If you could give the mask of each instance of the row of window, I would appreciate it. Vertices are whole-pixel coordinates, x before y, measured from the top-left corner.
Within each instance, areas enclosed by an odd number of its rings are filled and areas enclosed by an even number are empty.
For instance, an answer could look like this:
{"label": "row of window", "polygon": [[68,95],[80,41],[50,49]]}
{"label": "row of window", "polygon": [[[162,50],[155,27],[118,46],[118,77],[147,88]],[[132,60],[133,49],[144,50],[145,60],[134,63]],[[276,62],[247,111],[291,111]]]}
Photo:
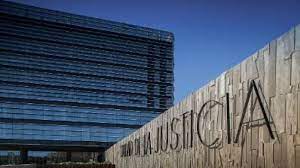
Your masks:
{"label": "row of window", "polygon": [[52,101],[58,101],[71,102],[82,103],[103,104],[124,105],[129,106],[144,107],[148,107],[148,104],[153,104],[153,108],[159,108],[161,107],[159,99],[155,99],[151,100],[146,96],[137,95],[115,94],[104,93],[86,92],[80,92],[77,90],[70,89],[68,90],[59,89],[45,88],[37,88],[29,86],[17,86],[6,84],[2,84],[0,91],[0,96],[5,97],[16,98],[32,99]]}
{"label": "row of window", "polygon": [[[62,53],[60,54],[68,53],[68,51],[63,51],[67,48],[61,48],[64,46],[58,47],[55,49],[48,50],[47,48],[51,46],[47,46],[47,44],[44,44],[41,42],[32,46],[29,44],[32,42],[26,43],[23,39],[23,42],[19,42],[15,41],[10,44],[10,41],[12,41],[12,39],[9,40],[3,37],[0,37],[0,43],[1,47],[9,46],[9,45],[14,48],[19,50],[21,48],[28,48],[24,51],[28,51],[26,50],[29,49],[29,52],[33,50],[40,49],[44,50],[49,53],[55,54],[55,52],[57,52],[61,50]],[[136,76],[131,75],[129,76],[124,77],[126,78],[136,80],[148,80],[147,77],[148,76],[140,76],[136,75]],[[96,72],[95,72],[92,74],[98,75],[102,75],[115,77],[119,77],[123,75],[122,73],[116,73],[113,75],[104,73],[100,74]],[[161,82],[160,75],[156,75],[149,80],[151,80],[157,82]],[[169,75],[164,78],[166,78],[166,82],[171,83],[172,80],[173,82],[173,76],[174,75],[170,74]],[[78,72],[78,70],[74,71],[64,69],[63,71],[72,72],[74,73],[89,74],[88,72]],[[33,65],[27,64],[28,65],[24,64],[18,66],[27,67],[35,67],[38,65],[43,65],[41,64]],[[40,68],[54,70],[59,70],[59,66],[57,69],[52,67],[44,67],[44,64],[42,67],[38,67]],[[2,63],[13,65],[15,64],[6,61]],[[13,39],[16,40],[18,39]]]}
{"label": "row of window", "polygon": [[[52,156],[50,155],[55,152],[51,151],[28,151],[28,156],[31,157],[45,157],[49,156],[47,157]],[[0,156],[11,156],[9,157],[16,156],[20,156],[20,151],[0,151]],[[1,157],[0,160],[1,162]]]}
{"label": "row of window", "polygon": [[[52,58],[50,57],[33,57],[29,55],[25,54],[17,54],[5,52],[0,52],[0,61],[2,64],[18,66],[23,67],[29,67],[33,68],[38,67],[47,70],[53,70],[70,72],[75,73],[91,74],[101,76],[105,75],[106,76],[120,76],[131,79],[131,78],[136,79],[147,80],[149,76],[149,72],[146,70],[131,69],[131,68],[111,66],[107,65],[100,65],[89,63],[90,64],[74,61],[70,61]],[[169,73],[157,72],[158,71],[150,73],[155,80],[163,79],[168,81],[172,81],[173,75]]]}
{"label": "row of window", "polygon": [[37,47],[33,50],[34,45],[32,43],[28,43],[29,47],[20,45],[20,42],[17,40],[13,41],[6,38],[1,40],[3,44],[1,48],[8,50],[22,52],[28,52],[32,55],[39,55],[54,56],[62,58],[67,58],[76,59],[85,62],[92,62],[104,64],[116,64],[124,66],[135,66],[133,67],[148,69],[150,72],[155,71],[164,71],[168,72],[172,71],[173,63],[171,60],[164,60],[163,63],[161,59],[153,58],[150,59],[146,57],[140,57],[134,54],[120,53],[112,51],[106,51],[102,50],[101,52],[95,52],[91,50],[79,50],[75,51],[72,49],[65,53],[58,51],[63,50],[58,48],[58,46],[52,45],[56,51],[54,52],[49,52],[54,50],[48,47],[50,46],[44,46],[45,48],[44,50],[41,46]]}
{"label": "row of window", "polygon": [[110,142],[114,142],[118,141],[121,137],[125,136],[133,132],[135,129],[123,128],[107,128],[92,126],[86,127],[88,126],[77,126],[55,125],[47,125],[33,124],[11,123],[0,123],[0,135],[1,139],[17,139],[40,140],[53,140],[76,141],[87,141]]}
{"label": "row of window", "polygon": [[[9,40],[17,39],[13,41],[17,42],[15,43],[19,42],[19,38],[20,39],[24,40],[24,42],[32,42],[31,45],[39,45],[42,40],[43,42],[41,43],[46,44],[44,48],[51,47],[56,49],[60,47],[61,49],[59,50],[68,49],[65,51],[80,50],[80,52],[84,54],[85,53],[99,59],[100,58],[105,59],[106,56],[111,56],[109,57],[118,56],[118,57],[122,56],[124,57],[127,62],[127,59],[129,64],[131,62],[129,61],[139,60],[139,62],[151,61],[151,62],[147,62],[148,64],[147,65],[152,62],[154,62],[162,63],[162,62],[168,66],[172,66],[172,59],[167,59],[159,58],[154,55],[143,56],[138,54],[125,52],[119,52],[116,50],[109,50],[93,48],[82,46],[75,45],[65,44],[60,43],[58,44],[54,42],[49,42],[44,40],[32,39],[28,41],[27,38],[13,36],[9,36],[5,31],[0,31],[1,32],[7,35],[1,35],[3,39],[11,39]],[[148,54],[148,50],[147,52],[143,52]],[[154,68],[159,68],[158,66]],[[152,53],[149,50],[150,54]]]}
{"label": "row of window", "polygon": [[45,9],[38,8],[34,7],[28,7],[24,5],[20,5],[18,4],[1,1],[0,12],[31,18],[41,20],[66,24],[79,26],[84,27],[97,29],[104,30],[112,32],[122,33],[130,35],[143,37],[166,41],[170,42],[173,41],[173,35],[168,32],[159,30],[155,30],[150,28],[136,26],[110,21],[83,16],[76,15],[63,12],[56,11]]}
{"label": "row of window", "polygon": [[[150,56],[145,57],[137,55],[133,53],[129,53],[119,52],[111,50],[110,51],[106,50],[88,48],[84,47],[80,47],[72,45],[54,44],[56,43],[42,42],[46,45],[41,46],[39,41],[33,40],[29,40],[25,38],[19,38],[11,36],[5,36],[1,35],[5,43],[7,47],[11,46],[11,45],[15,46],[24,43],[33,47],[36,47],[36,50],[32,50],[31,53],[44,54],[53,55],[72,58],[79,58],[84,60],[99,61],[114,63],[126,64],[131,65],[144,67],[148,67],[150,66],[155,69],[159,69],[162,64],[167,69],[171,70],[173,66],[172,60],[164,60],[161,58]],[[19,46],[25,50],[29,50],[31,48],[25,47]],[[7,49],[15,50],[14,46]],[[54,52],[48,52],[52,50]]]}
{"label": "row of window", "polygon": [[[51,86],[62,86],[79,88],[94,89],[113,91],[120,92],[125,91],[131,93],[149,94],[147,93],[151,91],[155,97],[160,95],[162,96],[164,95],[172,97],[172,91],[173,87],[172,86],[161,86],[157,84],[152,84],[153,88],[147,88],[147,85],[141,83],[137,83],[128,81],[115,80],[105,79],[96,79],[84,76],[74,76],[66,74],[53,73],[24,70],[2,67],[0,70],[0,80],[15,82],[31,83],[36,84],[43,84]],[[161,91],[162,87],[165,89]]]}
{"label": "row of window", "polygon": [[[120,51],[132,52],[144,54],[150,51],[156,56],[164,58],[172,58],[172,45],[166,47],[161,44],[154,45],[147,43],[133,43],[128,40],[123,40],[120,38],[116,38],[101,36],[93,35],[85,33],[80,33],[73,31],[63,31],[63,29],[55,29],[45,26],[41,26],[34,24],[26,24],[13,20],[13,18],[0,18],[1,20],[5,20],[0,23],[0,30],[3,32],[14,35],[18,35],[25,36],[38,39],[43,39],[50,40],[54,38],[56,42],[60,41],[58,42],[73,44],[78,44],[91,47],[116,49]],[[23,18],[21,21],[25,21]]]}
{"label": "row of window", "polygon": [[59,105],[54,106],[33,104],[20,103],[16,103],[0,102],[0,118],[25,119],[52,120],[55,121],[64,121],[85,122],[108,123],[117,124],[121,124],[142,125],[149,121],[158,116],[159,113],[155,112],[145,111],[136,111],[113,109],[95,109],[78,107],[58,106]]}
{"label": "row of window", "polygon": [[[61,43],[65,45],[68,45],[81,47],[94,49],[107,50],[113,50],[121,53],[126,52],[132,54],[144,55],[145,56],[154,57],[165,58],[165,56],[170,56],[167,58],[171,58],[172,52],[170,49],[169,53],[166,49],[161,51],[153,48],[148,47],[144,49],[135,48],[124,45],[127,43],[123,44],[115,45],[111,44],[111,40],[110,42],[106,42],[106,44],[97,44],[99,45],[93,44],[89,44],[90,41],[86,41],[87,42],[83,43],[84,41],[78,42],[76,41],[81,39],[76,40],[72,39],[67,39],[67,37],[63,37],[57,38],[49,36],[47,37],[42,37],[46,35],[44,34],[40,34],[36,33],[32,35],[31,34],[33,33],[29,33],[16,30],[9,30],[15,28],[11,28],[7,30],[6,31],[3,27],[0,31],[1,34],[5,33],[8,37],[8,35],[13,37],[15,36],[19,38],[24,38],[22,39],[30,38],[30,39],[46,41],[50,43]],[[54,39],[56,40],[52,39],[52,38],[56,38]]]}

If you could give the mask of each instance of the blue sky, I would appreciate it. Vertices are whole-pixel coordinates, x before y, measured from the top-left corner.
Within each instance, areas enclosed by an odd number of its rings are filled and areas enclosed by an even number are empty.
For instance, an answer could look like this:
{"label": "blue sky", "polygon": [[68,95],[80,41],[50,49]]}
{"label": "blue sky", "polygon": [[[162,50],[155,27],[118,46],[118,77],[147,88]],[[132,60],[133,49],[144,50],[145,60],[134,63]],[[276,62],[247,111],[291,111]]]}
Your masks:
{"label": "blue sky", "polygon": [[300,23],[300,1],[294,0],[262,0],[258,1],[254,0],[210,0],[206,1],[202,0],[109,0],[39,0],[13,0],[13,1],[41,7],[105,19],[123,22],[170,31],[175,34],[175,102],[178,102],[191,92],[204,85],[211,80],[215,79],[222,72],[238,63],[262,47],[267,43],[287,31],[292,27]]}

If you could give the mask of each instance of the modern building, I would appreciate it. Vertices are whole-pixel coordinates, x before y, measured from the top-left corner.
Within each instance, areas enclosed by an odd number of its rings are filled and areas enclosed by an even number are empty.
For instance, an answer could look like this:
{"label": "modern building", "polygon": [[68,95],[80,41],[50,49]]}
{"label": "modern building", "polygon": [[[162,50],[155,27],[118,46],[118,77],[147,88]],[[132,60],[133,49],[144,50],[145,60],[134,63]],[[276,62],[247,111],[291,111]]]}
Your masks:
{"label": "modern building", "polygon": [[0,138],[0,150],[16,150],[21,151],[21,158],[25,161],[29,151],[86,151],[97,152],[102,151],[125,136],[134,131],[163,112],[169,107],[173,105],[173,52],[174,38],[172,33],[164,31],[94,18],[45,9],[0,0]]}

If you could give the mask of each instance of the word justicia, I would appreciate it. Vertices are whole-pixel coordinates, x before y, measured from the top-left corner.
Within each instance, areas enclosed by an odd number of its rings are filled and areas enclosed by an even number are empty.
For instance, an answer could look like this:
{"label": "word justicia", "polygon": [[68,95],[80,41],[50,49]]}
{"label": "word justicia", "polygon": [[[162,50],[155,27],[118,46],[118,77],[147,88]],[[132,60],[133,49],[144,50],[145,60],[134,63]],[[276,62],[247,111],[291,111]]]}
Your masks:
{"label": "word justicia", "polygon": [[[188,148],[192,148],[195,140],[197,137],[199,139],[200,143],[210,149],[217,149],[221,147],[224,142],[229,144],[234,143],[238,144],[243,125],[251,123],[251,121],[245,121],[245,116],[248,110],[250,99],[253,92],[257,95],[253,106],[257,103],[260,108],[258,112],[262,114],[263,118],[255,121],[263,121],[263,123],[258,126],[266,126],[269,134],[272,139],[275,139],[268,116],[270,115],[264,106],[263,98],[264,98],[263,94],[259,92],[258,88],[254,80],[250,82],[250,86],[246,98],[245,103],[243,104],[241,116],[236,131],[233,131],[232,126],[232,119],[230,116],[230,102],[229,93],[226,92],[225,101],[209,100],[202,104],[200,110],[196,112],[192,110],[187,111],[182,113],[180,116],[171,118],[157,125],[154,130],[144,131],[143,135],[127,141],[121,145],[121,157],[138,156],[142,156],[151,155],[152,153],[165,152],[169,150],[174,150],[179,151]],[[251,108],[250,112],[253,113],[254,107],[249,107]],[[224,130],[226,132],[224,136]]]}

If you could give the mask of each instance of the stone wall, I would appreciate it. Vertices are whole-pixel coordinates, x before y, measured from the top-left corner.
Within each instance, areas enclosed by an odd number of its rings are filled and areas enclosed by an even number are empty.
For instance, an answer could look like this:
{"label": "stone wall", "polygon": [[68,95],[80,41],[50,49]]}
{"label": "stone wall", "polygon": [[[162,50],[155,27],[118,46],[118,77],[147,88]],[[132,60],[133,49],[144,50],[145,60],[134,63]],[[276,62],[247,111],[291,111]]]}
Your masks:
{"label": "stone wall", "polygon": [[218,78],[210,82],[205,86],[191,94],[178,104],[168,110],[149,123],[116,144],[106,151],[106,160],[115,164],[117,168],[156,168],[231,167],[278,167],[287,168],[300,167],[300,26],[297,26],[277,39],[271,42],[238,65],[221,74]]}

